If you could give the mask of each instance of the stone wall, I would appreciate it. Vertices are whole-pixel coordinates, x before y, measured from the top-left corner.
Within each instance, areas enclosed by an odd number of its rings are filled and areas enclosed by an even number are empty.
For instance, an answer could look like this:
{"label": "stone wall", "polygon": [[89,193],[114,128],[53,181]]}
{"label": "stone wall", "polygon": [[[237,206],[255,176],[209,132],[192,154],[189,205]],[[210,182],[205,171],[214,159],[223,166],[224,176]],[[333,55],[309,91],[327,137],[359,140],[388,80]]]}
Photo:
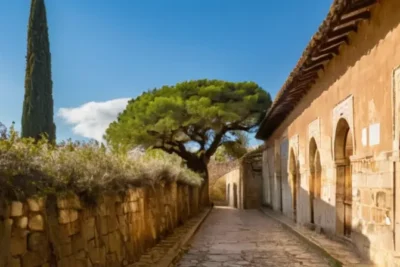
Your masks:
{"label": "stone wall", "polygon": [[240,159],[238,168],[228,173],[224,176],[226,180],[226,194],[228,206],[241,209],[256,209],[260,207],[263,201],[262,182],[263,182],[262,175],[262,151],[253,151],[255,152],[250,152]]}
{"label": "stone wall", "polygon": [[254,170],[251,162],[242,161],[240,166],[242,181],[241,187],[242,185],[241,191],[243,195],[243,201],[242,208],[247,209],[256,209],[260,208],[262,200],[262,175],[261,170],[259,171]]}
{"label": "stone wall", "polygon": [[228,206],[236,208],[239,208],[241,202],[240,189],[240,170],[241,169],[237,168],[236,169],[231,171],[228,173],[224,175],[226,182],[226,197]]}
{"label": "stone wall", "polygon": [[[359,249],[363,256],[385,266],[393,266],[394,260],[400,251],[400,183],[394,183],[400,179],[400,96],[400,22],[399,18],[400,2],[395,0],[380,1],[371,11],[371,20],[359,22],[358,32],[349,34],[349,44],[340,47],[340,53],[325,65],[324,71],[320,71],[316,82],[265,143],[263,166],[263,202],[280,211],[302,225],[311,224],[325,233],[349,240]],[[349,223],[351,229],[345,228]]]}
{"label": "stone wall", "polygon": [[184,222],[199,211],[199,189],[175,183],[164,183],[153,187],[147,187],[130,189],[122,194],[112,194],[104,195],[98,198],[96,204],[90,205],[85,204],[74,194],[50,198],[29,199],[23,202],[2,203],[0,211],[0,266],[21,266],[25,267],[48,266],[126,266],[137,261],[145,250],[153,246],[176,227]]}

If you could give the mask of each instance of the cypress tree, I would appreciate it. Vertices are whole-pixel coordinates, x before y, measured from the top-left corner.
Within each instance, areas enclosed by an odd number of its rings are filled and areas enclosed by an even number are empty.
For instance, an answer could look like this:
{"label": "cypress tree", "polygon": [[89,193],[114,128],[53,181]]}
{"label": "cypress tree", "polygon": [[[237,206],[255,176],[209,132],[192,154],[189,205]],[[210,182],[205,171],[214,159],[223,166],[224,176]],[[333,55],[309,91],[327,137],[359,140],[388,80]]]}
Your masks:
{"label": "cypress tree", "polygon": [[25,89],[25,94],[23,106],[22,123],[22,137],[31,137],[38,140],[42,134],[46,134],[50,141],[55,141],[55,131],[52,89],[51,64],[51,58],[48,31],[46,12],[44,0],[31,0],[30,14],[28,28],[28,38],[26,62]]}

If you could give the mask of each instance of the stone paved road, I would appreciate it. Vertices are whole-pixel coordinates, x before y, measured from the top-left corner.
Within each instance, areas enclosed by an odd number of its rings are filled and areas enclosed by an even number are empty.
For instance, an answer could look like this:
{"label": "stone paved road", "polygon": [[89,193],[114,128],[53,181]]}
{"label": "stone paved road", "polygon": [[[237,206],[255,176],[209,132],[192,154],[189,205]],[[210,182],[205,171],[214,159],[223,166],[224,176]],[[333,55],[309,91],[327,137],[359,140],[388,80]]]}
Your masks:
{"label": "stone paved road", "polygon": [[296,236],[289,232],[272,219],[264,215],[260,211],[254,210],[238,210],[219,207],[216,207],[209,216],[201,227],[192,241],[190,249],[182,258],[177,266],[187,267],[196,266],[205,266],[209,267],[220,266],[252,266],[256,267],[260,266],[273,267],[271,266],[283,267],[287,266],[294,267],[300,266],[309,267],[319,267],[330,266],[327,260],[304,243]]}

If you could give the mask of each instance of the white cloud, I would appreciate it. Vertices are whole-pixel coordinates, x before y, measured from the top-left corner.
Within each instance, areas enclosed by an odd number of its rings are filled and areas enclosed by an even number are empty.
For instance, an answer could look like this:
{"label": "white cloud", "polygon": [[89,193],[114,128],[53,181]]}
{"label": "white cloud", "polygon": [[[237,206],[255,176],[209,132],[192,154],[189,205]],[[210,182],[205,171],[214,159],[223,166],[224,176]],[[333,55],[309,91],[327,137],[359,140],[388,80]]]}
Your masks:
{"label": "white cloud", "polygon": [[103,141],[102,137],[111,122],[117,118],[118,113],[124,110],[130,98],[123,98],[119,99],[116,99],[103,102],[89,102],[75,108],[60,108],[58,111],[57,116],[61,117],[68,124],[73,125],[73,133],[87,138],[91,138],[99,141]]}

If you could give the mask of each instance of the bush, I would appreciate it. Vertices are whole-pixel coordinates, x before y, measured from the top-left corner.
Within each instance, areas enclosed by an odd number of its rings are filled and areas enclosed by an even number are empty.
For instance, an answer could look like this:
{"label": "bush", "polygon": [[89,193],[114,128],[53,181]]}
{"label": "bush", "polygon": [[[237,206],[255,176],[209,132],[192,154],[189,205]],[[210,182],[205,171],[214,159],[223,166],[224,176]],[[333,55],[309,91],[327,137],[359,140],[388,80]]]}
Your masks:
{"label": "bush", "polygon": [[12,127],[8,134],[4,129],[0,131],[0,198],[13,199],[22,199],[34,195],[42,195],[74,192],[82,198],[91,201],[95,200],[99,194],[106,192],[122,193],[128,188],[136,186],[153,186],[161,181],[175,181],[193,186],[200,186],[203,180],[199,175],[172,161],[168,161],[167,158],[141,157],[135,160],[130,159],[126,154],[109,152],[105,147],[94,141],[88,142],[73,142],[69,140],[58,145],[53,145],[44,138],[36,143],[33,139],[20,139]]}

